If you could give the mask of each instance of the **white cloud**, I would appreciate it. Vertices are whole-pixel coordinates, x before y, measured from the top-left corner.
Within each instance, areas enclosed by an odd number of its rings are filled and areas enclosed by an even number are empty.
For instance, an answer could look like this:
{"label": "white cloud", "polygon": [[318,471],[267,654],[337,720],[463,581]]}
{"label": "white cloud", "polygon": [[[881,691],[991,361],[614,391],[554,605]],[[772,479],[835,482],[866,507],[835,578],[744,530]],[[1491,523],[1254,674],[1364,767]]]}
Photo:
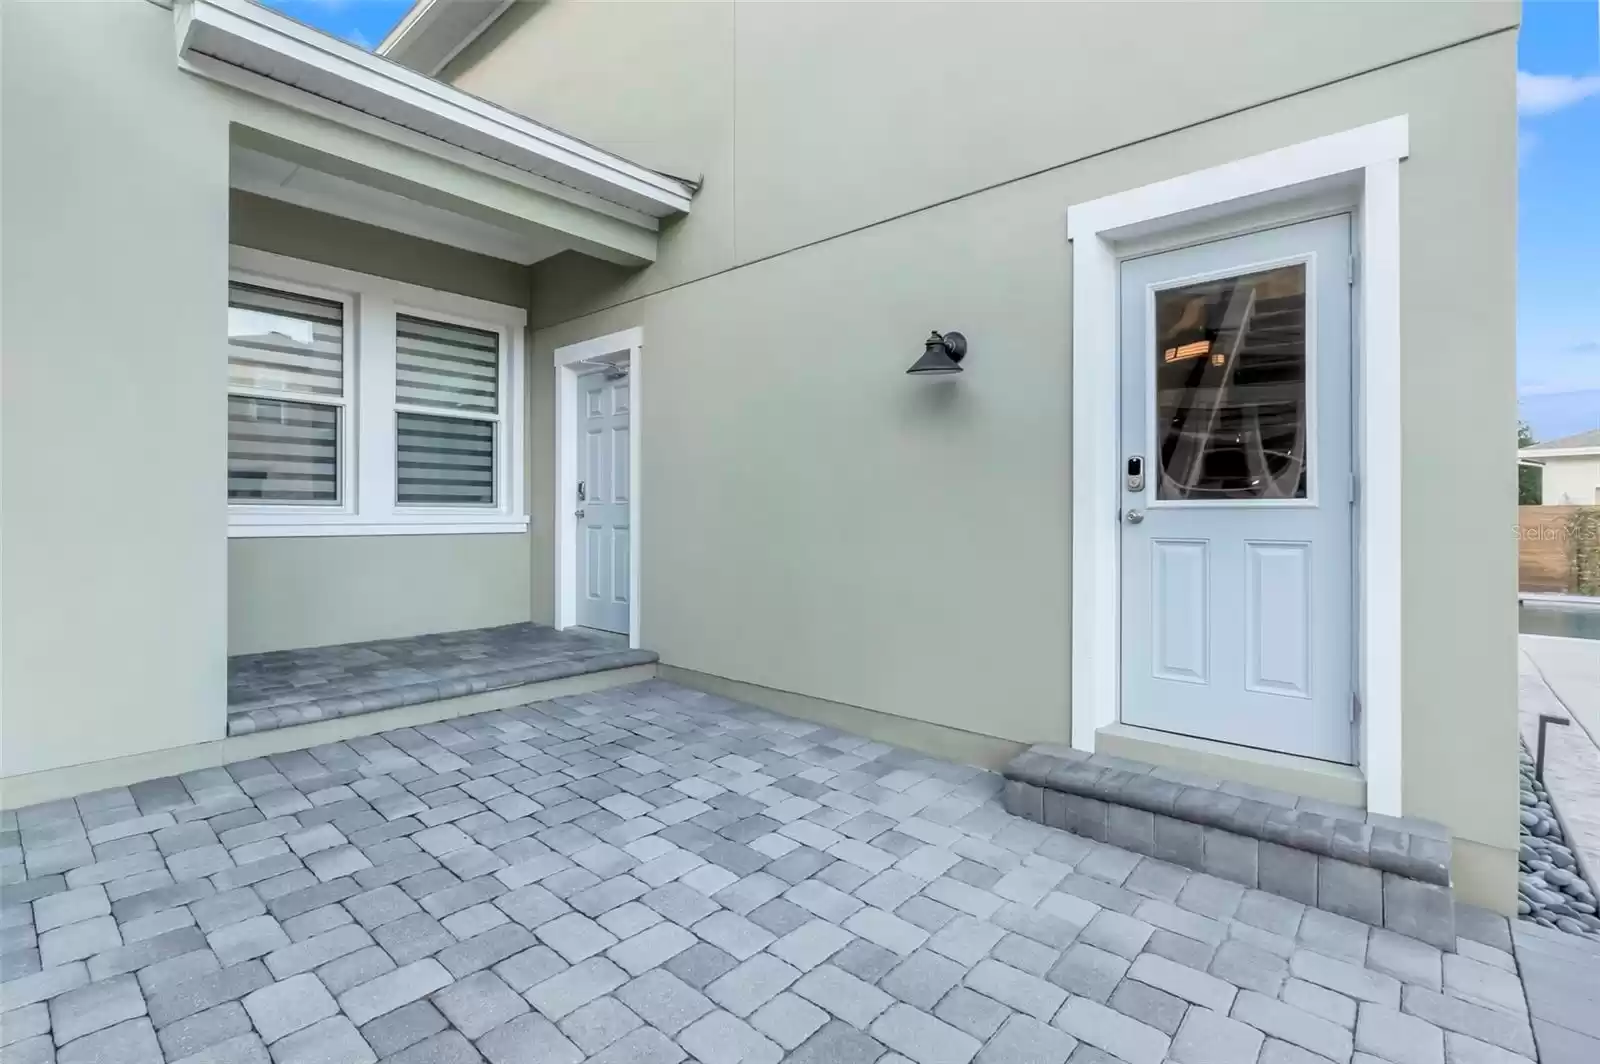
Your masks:
{"label": "white cloud", "polygon": [[1561,110],[1590,98],[1600,96],[1600,75],[1542,75],[1519,71],[1517,77],[1518,110],[1524,115],[1542,115]]}

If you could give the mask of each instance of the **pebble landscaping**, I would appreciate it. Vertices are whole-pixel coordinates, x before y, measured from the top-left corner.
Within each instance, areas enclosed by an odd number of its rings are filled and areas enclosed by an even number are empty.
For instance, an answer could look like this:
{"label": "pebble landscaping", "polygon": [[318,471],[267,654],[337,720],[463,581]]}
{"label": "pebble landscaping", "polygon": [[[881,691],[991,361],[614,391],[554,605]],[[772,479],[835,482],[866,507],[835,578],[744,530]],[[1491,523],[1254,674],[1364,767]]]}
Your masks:
{"label": "pebble landscaping", "polygon": [[[1510,920],[1461,905],[1453,952],[1278,896],[1007,815],[998,801],[999,776],[655,681],[310,748],[0,814],[0,1059],[9,1064],[737,1064],[1506,1064],[1532,1060],[1551,985],[1529,1009]],[[1559,1063],[1595,1061],[1583,1037]],[[1520,924],[1516,935],[1589,942]]]}
{"label": "pebble landscaping", "polygon": [[1593,887],[1582,877],[1573,851],[1566,843],[1549,794],[1542,782],[1536,779],[1534,760],[1524,744],[1520,750],[1520,805],[1521,837],[1518,915],[1545,926],[1576,934],[1600,934],[1600,915]]}

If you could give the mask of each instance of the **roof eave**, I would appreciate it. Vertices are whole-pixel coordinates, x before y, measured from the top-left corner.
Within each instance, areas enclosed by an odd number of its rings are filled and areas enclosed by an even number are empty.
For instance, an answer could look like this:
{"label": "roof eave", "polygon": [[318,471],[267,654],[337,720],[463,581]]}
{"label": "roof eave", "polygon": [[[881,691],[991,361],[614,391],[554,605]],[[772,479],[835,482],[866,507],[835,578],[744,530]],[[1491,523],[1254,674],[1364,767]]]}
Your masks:
{"label": "roof eave", "polygon": [[455,0],[417,0],[374,51],[429,76],[435,76],[503,14],[516,0],[476,0],[470,4]]}
{"label": "roof eave", "polygon": [[315,80],[320,96],[419,132],[443,142],[657,219],[689,211],[694,190],[683,182],[638,165],[336,38],[247,0],[195,0],[177,10],[179,60],[195,53],[292,84]]}

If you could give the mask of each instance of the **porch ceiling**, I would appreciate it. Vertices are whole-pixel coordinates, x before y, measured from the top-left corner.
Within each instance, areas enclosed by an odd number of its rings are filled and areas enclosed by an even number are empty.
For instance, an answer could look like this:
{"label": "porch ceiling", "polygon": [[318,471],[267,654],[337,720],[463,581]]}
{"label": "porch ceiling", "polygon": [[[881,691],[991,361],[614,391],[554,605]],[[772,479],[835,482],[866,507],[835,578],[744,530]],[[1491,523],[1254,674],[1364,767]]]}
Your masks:
{"label": "porch ceiling", "polygon": [[178,64],[187,71],[244,91],[235,120],[231,162],[236,187],[526,264],[569,248],[621,263],[653,261],[659,220],[689,211],[693,186],[649,170],[245,0],[186,0],[175,7]]}

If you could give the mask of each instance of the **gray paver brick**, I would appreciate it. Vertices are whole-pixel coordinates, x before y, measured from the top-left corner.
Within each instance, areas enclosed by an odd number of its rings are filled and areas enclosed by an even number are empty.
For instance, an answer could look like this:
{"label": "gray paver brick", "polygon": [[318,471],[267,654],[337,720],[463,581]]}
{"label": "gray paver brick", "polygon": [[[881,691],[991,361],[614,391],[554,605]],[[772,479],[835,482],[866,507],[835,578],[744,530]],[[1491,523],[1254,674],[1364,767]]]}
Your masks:
{"label": "gray paver brick", "polygon": [[978,1040],[922,1011],[902,1003],[893,1005],[874,1021],[869,1031],[875,1038],[919,1064],[967,1064],[981,1047]]}
{"label": "gray paver brick", "polygon": [[1103,1002],[1107,1000],[1117,984],[1129,970],[1129,962],[1117,955],[1084,943],[1077,943],[1067,949],[1045,978],[1069,992]]}
{"label": "gray paver brick", "polygon": [[966,986],[1008,1006],[1041,1020],[1049,1020],[1061,1007],[1068,995],[1065,990],[1045,980],[992,960],[984,960],[975,965],[967,974],[965,981]]}
{"label": "gray paver brick", "polygon": [[793,985],[793,992],[859,1029],[866,1029],[873,1020],[894,1002],[889,995],[830,964],[824,964],[807,973]]}
{"label": "gray paver brick", "polygon": [[742,1018],[746,1017],[797,980],[801,974],[796,968],[768,954],[758,953],[707,986],[704,993],[721,1007]]}
{"label": "gray paver brick", "polygon": [[671,1035],[712,1010],[714,1006],[703,994],[667,971],[656,969],[637,978],[617,990],[616,997],[653,1026]]}
{"label": "gray paver brick", "polygon": [[1288,976],[1288,962],[1282,957],[1236,939],[1230,939],[1219,947],[1209,967],[1210,973],[1234,987],[1244,987],[1272,996],[1278,995]]}
{"label": "gray paver brick", "polygon": [[46,931],[39,935],[38,944],[40,963],[46,969],[85,959],[95,954],[120,947],[123,942],[114,917],[106,915],[80,921]]}
{"label": "gray paver brick", "polygon": [[1290,959],[1290,970],[1296,977],[1339,992],[1353,998],[1398,1009],[1400,1004],[1400,983],[1394,977],[1346,962],[1326,957],[1318,953],[1301,950]]}
{"label": "gray paver brick", "polygon": [[782,992],[757,1009],[749,1018],[751,1025],[787,1050],[795,1050],[830,1020],[829,1014],[817,1006],[789,992]]}
{"label": "gray paver brick", "polygon": [[354,1023],[362,1024],[444,987],[452,981],[448,972],[435,960],[428,958],[402,966],[343,992],[339,997],[339,1005]]}
{"label": "gray paver brick", "polygon": [[1088,999],[1075,997],[1068,1001],[1054,1020],[1055,1025],[1074,1037],[1131,1064],[1157,1064],[1164,1059],[1170,1044],[1169,1037],[1157,1029]]}
{"label": "gray paver brick", "polygon": [[1240,991],[1230,1016],[1269,1035],[1336,1061],[1348,1060],[1352,1051],[1353,1037],[1350,1031],[1339,1025],[1300,1009],[1252,991]]}
{"label": "gray paver brick", "polygon": [[372,929],[372,938],[399,964],[406,964],[432,955],[448,946],[454,945],[456,941],[430,914],[418,912]]}
{"label": "gray paver brick", "polygon": [[480,971],[457,981],[438,991],[431,1000],[458,1030],[473,1040],[527,1011],[528,1004],[497,976],[490,972]]}
{"label": "gray paver brick", "polygon": [[995,1033],[1006,1019],[1014,1014],[1009,1008],[983,995],[963,987],[955,987],[945,995],[934,1010],[934,1015],[982,1041]]}
{"label": "gray paver brick", "polygon": [[1360,1006],[1355,1035],[1356,1049],[1382,1058],[1395,1064],[1444,1064],[1443,1033],[1440,1028],[1421,1019],[1382,1006],[1364,1002]]}
{"label": "gray paver brick", "polygon": [[111,915],[111,908],[104,885],[95,884],[44,896],[33,901],[35,931],[41,932],[95,917]]}
{"label": "gray paver brick", "polygon": [[625,1035],[641,1026],[643,1021],[616,998],[607,996],[597,999],[568,1015],[558,1026],[564,1035],[586,1054],[594,1054],[609,1046]]}
{"label": "gray paver brick", "polygon": [[1128,978],[1121,982],[1106,1004],[1117,1011],[1157,1028],[1169,1036],[1175,1035],[1189,1006],[1187,1001],[1132,978]]}
{"label": "gray paver brick", "polygon": [[206,939],[195,927],[184,927],[101,953],[91,958],[88,963],[90,976],[98,980],[145,968],[158,962],[194,951],[207,948]]}
{"label": "gray paver brick", "polygon": [[1189,1010],[1172,1042],[1171,1053],[1173,1059],[1184,1064],[1233,1064],[1238,1061],[1256,1061],[1264,1039],[1263,1034],[1255,1028],[1204,1007],[1196,1007]]}
{"label": "gray paver brick", "polygon": [[343,1016],[333,1016],[288,1036],[272,1047],[273,1064],[372,1064],[377,1060],[375,1055],[350,1020]]}
{"label": "gray paver brick", "polygon": [[480,1064],[483,1057],[459,1031],[449,1030],[432,1035],[388,1058],[389,1064]]}
{"label": "gray paver brick", "polygon": [[1534,1041],[1529,1025],[1525,1017],[1442,994],[1419,986],[1407,985],[1402,994],[1402,1009],[1435,1025],[1531,1057],[1534,1051]]}
{"label": "gray paver brick", "polygon": [[201,972],[180,981],[153,986],[143,983],[150,1017],[156,1025],[160,1027],[226,1001],[235,1000],[271,982],[271,975],[260,961],[251,960],[217,970]]}
{"label": "gray paver brick", "polygon": [[490,1064],[577,1064],[585,1055],[575,1046],[545,1017],[527,1013],[487,1033],[478,1043],[478,1047]]}
{"label": "gray paver brick", "polygon": [[1320,986],[1296,979],[1290,979],[1281,989],[1278,995],[1284,1002],[1349,1029],[1354,1029],[1357,1012],[1357,1003],[1352,999]]}
{"label": "gray paver brick", "polygon": [[881,1059],[887,1064],[891,1064],[882,1044],[865,1033],[841,1021],[830,1021],[814,1034],[797,1050],[787,1058],[787,1064],[870,1064]]}
{"label": "gray paver brick", "polygon": [[142,1017],[128,1020],[77,1039],[59,1048],[56,1054],[57,1064],[161,1064],[163,1057],[152,1026],[148,1019]]}
{"label": "gray paver brick", "polygon": [[250,1033],[252,1025],[248,1015],[238,1002],[229,1001],[170,1024],[158,1031],[158,1039],[164,1053],[169,1060],[178,1060],[194,1055],[210,1047]]}
{"label": "gray paver brick", "polygon": [[385,1058],[446,1029],[449,1025],[437,1008],[427,1000],[418,1000],[369,1022],[360,1029],[362,1036],[380,1058]]}
{"label": "gray paver brick", "polygon": [[79,1037],[146,1014],[145,1001],[136,981],[130,974],[94,982],[55,997],[49,1003],[49,1015],[54,1036],[58,1045],[63,1045]]}
{"label": "gray paver brick", "polygon": [[244,996],[241,1003],[264,1040],[270,1043],[334,1014],[338,1007],[316,975],[306,972],[261,988]]}
{"label": "gray paver brick", "polygon": [[589,1002],[622,986],[629,979],[624,971],[606,958],[595,956],[575,965],[531,988],[523,995],[541,1012],[553,1019],[558,1020]]}
{"label": "gray paver brick", "polygon": [[569,912],[539,926],[534,933],[541,942],[555,950],[570,963],[575,963],[602,952],[617,944],[617,938],[587,916],[577,912]]}
{"label": "gray paver brick", "polygon": [[1013,1015],[978,1055],[979,1064],[1064,1064],[1078,1043],[1074,1038],[1059,1029],[1022,1015]]}
{"label": "gray paver brick", "polygon": [[658,1031],[649,1027],[642,1027],[624,1036],[611,1046],[590,1058],[589,1064],[676,1064],[687,1056],[680,1047]]}
{"label": "gray paver brick", "polygon": [[678,1042],[694,1056],[705,1064],[776,1064],[784,1056],[781,1048],[742,1020],[726,1012],[718,1010],[707,1014],[685,1028],[678,1036]]}
{"label": "gray paver brick", "polygon": [[264,961],[275,978],[283,979],[321,966],[331,961],[372,945],[374,939],[360,926],[346,924],[321,934],[284,946],[265,955]]}
{"label": "gray paver brick", "polygon": [[210,946],[222,964],[227,965],[260,957],[291,943],[276,918],[263,914],[220,927],[206,935]]}

